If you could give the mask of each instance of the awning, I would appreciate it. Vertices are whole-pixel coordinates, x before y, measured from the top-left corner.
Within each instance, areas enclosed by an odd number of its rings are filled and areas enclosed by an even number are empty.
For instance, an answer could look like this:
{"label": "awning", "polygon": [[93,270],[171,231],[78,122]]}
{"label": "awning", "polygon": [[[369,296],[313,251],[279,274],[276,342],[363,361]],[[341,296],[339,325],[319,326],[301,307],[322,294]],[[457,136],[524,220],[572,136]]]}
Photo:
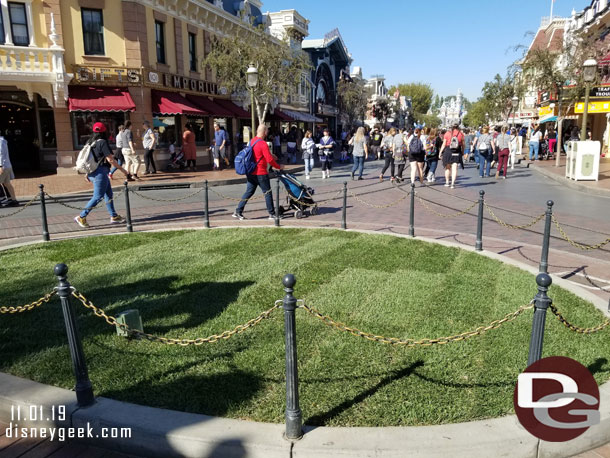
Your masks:
{"label": "awning", "polygon": [[208,114],[212,116],[221,117],[234,117],[235,115],[229,110],[216,103],[212,100],[205,96],[193,95],[187,94],[187,99],[192,103],[203,110]]}
{"label": "awning", "polygon": [[265,120],[268,121],[272,121],[289,122],[294,120],[289,116],[277,108],[276,108],[273,113],[268,113]]}
{"label": "awning", "polygon": [[134,111],[136,107],[127,88],[109,87],[70,86],[69,86],[68,90],[69,94],[69,111],[121,112],[128,111]]}
{"label": "awning", "polygon": [[539,122],[540,124],[548,122],[556,122],[557,120],[557,116],[551,115],[549,116],[547,116],[540,119]]}
{"label": "awning", "polygon": [[305,112],[284,109],[283,112],[297,121],[312,123],[319,123],[323,122],[323,120]]}
{"label": "awning", "polygon": [[151,90],[152,100],[152,112],[160,114],[169,115],[185,114],[186,115],[198,115],[203,116],[208,114],[193,104],[176,92],[170,92]]}
{"label": "awning", "polygon": [[214,102],[217,104],[233,113],[234,117],[244,119],[250,119],[251,117],[250,112],[243,109],[231,101],[227,99],[214,99]]}

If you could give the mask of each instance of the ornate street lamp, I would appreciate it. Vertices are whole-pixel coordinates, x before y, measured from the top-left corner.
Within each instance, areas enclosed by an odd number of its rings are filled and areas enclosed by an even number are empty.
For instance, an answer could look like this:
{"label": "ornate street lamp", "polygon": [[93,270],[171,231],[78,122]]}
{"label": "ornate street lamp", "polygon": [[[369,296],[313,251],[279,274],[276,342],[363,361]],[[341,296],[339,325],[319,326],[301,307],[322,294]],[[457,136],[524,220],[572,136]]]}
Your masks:
{"label": "ornate street lamp", "polygon": [[597,66],[598,64],[596,60],[592,58],[588,58],[583,64],[583,78],[585,82],[586,89],[581,132],[581,141],[587,140],[586,132],[587,122],[588,109],[590,90],[590,84],[595,80],[597,71]]}
{"label": "ornate street lamp", "polygon": [[251,139],[256,135],[255,123],[254,102],[254,89],[258,83],[258,69],[251,63],[248,68],[246,73],[247,81],[247,86],[249,87],[251,95],[251,126],[252,130]]}
{"label": "ornate street lamp", "polygon": [[519,99],[516,95],[514,96],[513,96],[511,100],[512,104],[513,112],[513,120],[512,127],[514,127],[515,123],[515,117],[516,111],[518,107],[519,103]]}

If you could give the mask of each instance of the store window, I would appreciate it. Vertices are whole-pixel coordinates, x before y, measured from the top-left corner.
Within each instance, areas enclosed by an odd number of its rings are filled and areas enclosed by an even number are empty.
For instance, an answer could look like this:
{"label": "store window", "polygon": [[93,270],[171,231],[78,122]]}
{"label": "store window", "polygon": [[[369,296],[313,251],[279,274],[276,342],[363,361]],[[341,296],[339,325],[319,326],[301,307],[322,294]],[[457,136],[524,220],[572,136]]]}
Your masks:
{"label": "store window", "polygon": [[72,124],[74,148],[81,149],[92,135],[92,127],[95,122],[101,122],[105,124],[107,128],[109,142],[113,145],[115,144],[115,137],[118,130],[118,126],[125,123],[129,118],[127,113],[119,112],[71,112]]}
{"label": "store window", "polygon": [[0,45],[4,45],[5,43],[5,36],[4,21],[2,12],[0,9]]}
{"label": "store window", "polygon": [[176,116],[170,115],[171,116],[155,115],[153,118],[153,128],[158,131],[159,135],[158,139],[158,143],[160,147],[168,147],[172,143],[180,144],[180,142],[177,142],[176,121]]}
{"label": "store window", "polygon": [[189,117],[187,118],[187,122],[191,123],[195,136],[197,146],[210,145],[209,136],[209,118],[195,117]]}
{"label": "store window", "polygon": [[164,29],[164,23],[159,21],[155,21],[155,30],[156,44],[157,62],[162,64],[166,64],[165,48]]}
{"label": "store window", "polygon": [[190,70],[194,72],[198,71],[197,65],[196,44],[196,34],[192,33],[188,33],[189,54]]}
{"label": "store window", "polygon": [[54,115],[52,110],[40,110],[39,113],[41,132],[42,137],[41,140],[41,144],[42,148],[48,148],[53,149],[57,147],[56,142]]}
{"label": "store window", "polygon": [[19,46],[29,46],[29,36],[27,23],[26,6],[24,3],[19,3],[9,2],[8,4],[12,37],[14,45]]}
{"label": "store window", "polygon": [[103,23],[103,17],[102,10],[98,9],[88,9],[82,8],[81,12],[85,55],[105,55],[104,46]]}

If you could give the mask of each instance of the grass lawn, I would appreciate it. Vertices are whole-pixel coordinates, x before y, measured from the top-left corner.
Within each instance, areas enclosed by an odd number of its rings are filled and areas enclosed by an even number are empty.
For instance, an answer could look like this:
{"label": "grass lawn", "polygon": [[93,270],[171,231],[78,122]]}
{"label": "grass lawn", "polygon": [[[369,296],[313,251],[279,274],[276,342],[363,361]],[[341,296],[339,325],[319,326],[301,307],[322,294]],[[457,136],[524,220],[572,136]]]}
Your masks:
{"label": "grass lawn", "polygon": [[[528,303],[537,291],[533,275],[473,253],[402,238],[323,230],[269,228],[140,233],[56,242],[0,252],[0,305],[19,305],[33,301],[56,285],[52,270],[57,262],[69,264],[69,281],[109,315],[134,307],[141,311],[145,331],[169,337],[197,338],[220,332],[251,319],[284,296],[280,278],[289,271],[297,276],[295,295],[336,320],[385,336],[418,338],[451,335],[486,324]],[[443,424],[511,414],[514,383],[526,364],[532,311],[482,337],[435,347],[410,349],[373,343],[329,328],[301,310],[297,310],[298,353],[301,404],[307,425],[374,426]],[[113,328],[77,304],[79,324],[95,395],[152,406],[258,421],[283,422],[285,396],[283,314],[281,310],[255,328],[224,342],[186,348],[118,338]],[[0,315],[0,371],[70,389],[74,383],[59,300],[55,299],[39,309],[18,315]],[[567,355],[590,367],[600,384],[610,377],[610,331],[588,336],[573,334],[548,313],[544,355]],[[592,305],[560,288],[552,287],[550,294],[558,308],[574,323],[585,326],[598,324],[604,318]]]}

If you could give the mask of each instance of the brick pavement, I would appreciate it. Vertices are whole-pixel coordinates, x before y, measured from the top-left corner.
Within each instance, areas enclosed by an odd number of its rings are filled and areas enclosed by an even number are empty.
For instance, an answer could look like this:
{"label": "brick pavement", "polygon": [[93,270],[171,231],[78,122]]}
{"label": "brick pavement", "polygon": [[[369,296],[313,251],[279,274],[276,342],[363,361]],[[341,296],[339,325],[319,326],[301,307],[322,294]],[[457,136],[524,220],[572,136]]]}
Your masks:
{"label": "brick pavement", "polygon": [[610,197],[610,160],[604,157],[600,163],[599,176],[599,181],[576,181],[565,179],[566,159],[562,157],[559,168],[555,166],[555,160],[539,161],[532,162],[530,166],[534,169],[538,170],[550,178],[552,178],[564,183],[573,185],[585,190],[589,189],[597,191]]}

